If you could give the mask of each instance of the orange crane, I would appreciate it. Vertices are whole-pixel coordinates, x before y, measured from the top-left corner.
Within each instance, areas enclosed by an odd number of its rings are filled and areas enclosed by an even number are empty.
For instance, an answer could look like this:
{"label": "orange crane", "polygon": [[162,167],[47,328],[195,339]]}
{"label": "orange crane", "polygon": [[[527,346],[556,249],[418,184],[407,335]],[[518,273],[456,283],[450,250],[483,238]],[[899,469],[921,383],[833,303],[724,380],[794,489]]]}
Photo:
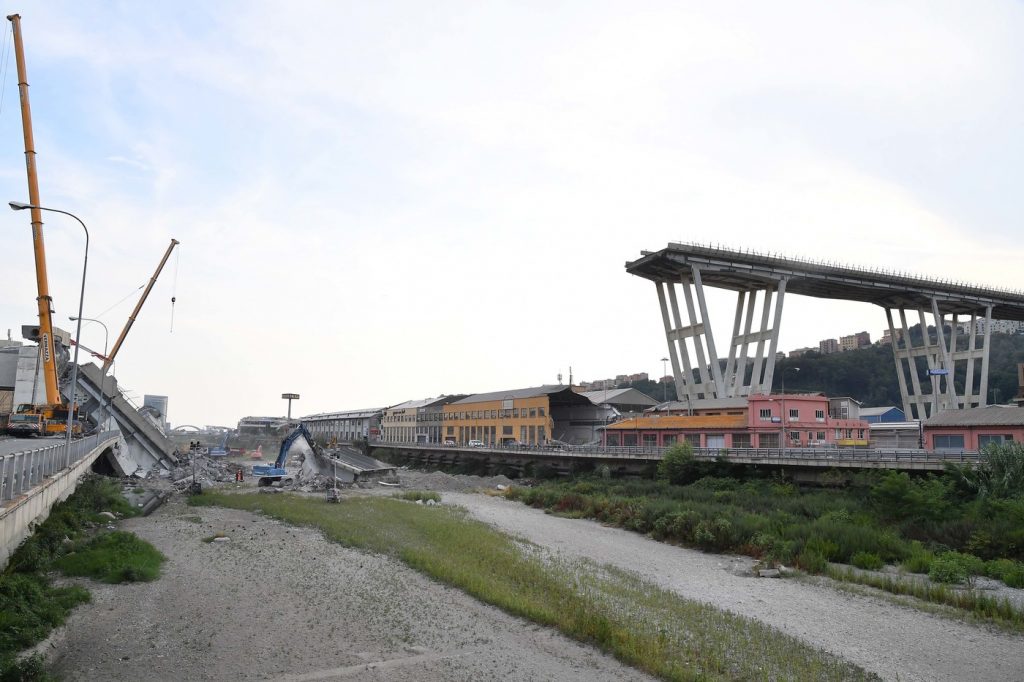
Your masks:
{"label": "orange crane", "polygon": [[101,372],[104,374],[113,362],[121,346],[161,272],[176,245],[180,243],[178,240],[172,238],[170,243],[159,264],[154,272],[122,331],[109,354],[105,357]]}
{"label": "orange crane", "polygon": [[[26,68],[19,14],[14,14],[7,17],[11,21],[14,41],[23,128],[36,273],[39,328],[40,357],[42,361],[46,403],[41,405],[22,405],[16,410],[30,433],[34,429],[38,434],[66,432],[66,421],[69,409],[78,410],[65,404],[59,392],[52,324],[52,299],[49,292],[38,183]],[[72,430],[81,431],[76,418]]]}

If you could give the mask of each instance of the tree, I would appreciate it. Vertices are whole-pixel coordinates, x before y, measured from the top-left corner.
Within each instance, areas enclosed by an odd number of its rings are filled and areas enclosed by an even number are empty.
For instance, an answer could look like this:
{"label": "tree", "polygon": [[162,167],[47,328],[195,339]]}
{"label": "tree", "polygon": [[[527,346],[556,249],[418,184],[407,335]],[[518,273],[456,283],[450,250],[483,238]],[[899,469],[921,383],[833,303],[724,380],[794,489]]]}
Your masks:
{"label": "tree", "polygon": [[667,449],[657,467],[657,479],[664,480],[676,485],[683,485],[695,479],[697,466],[691,445],[687,442],[680,442]]}

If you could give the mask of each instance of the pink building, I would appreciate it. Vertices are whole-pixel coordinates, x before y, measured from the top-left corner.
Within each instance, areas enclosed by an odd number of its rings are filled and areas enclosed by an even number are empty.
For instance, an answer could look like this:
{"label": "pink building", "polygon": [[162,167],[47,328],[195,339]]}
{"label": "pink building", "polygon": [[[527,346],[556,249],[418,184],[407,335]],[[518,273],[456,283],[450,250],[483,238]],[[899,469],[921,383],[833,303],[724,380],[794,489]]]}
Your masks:
{"label": "pink building", "polygon": [[973,451],[982,450],[989,443],[1024,442],[1024,407],[988,406],[987,407],[945,411],[925,421],[923,426],[925,449],[933,451]]}
{"label": "pink building", "polygon": [[[786,447],[821,447],[832,446],[851,447],[868,445],[869,425],[864,419],[833,419],[829,413],[829,400],[824,394],[810,394],[791,394],[753,395],[749,397],[747,414],[749,430],[760,447],[777,447],[784,430]],[[776,445],[767,445],[774,440]]]}
{"label": "pink building", "polygon": [[697,410],[695,415],[649,415],[620,421],[605,428],[604,443],[609,446],[643,446],[662,447],[685,441],[697,448],[779,448],[785,432],[785,446],[789,448],[838,446],[843,447],[868,446],[868,423],[860,419],[834,419],[829,416],[829,399],[821,394],[751,395],[746,408]]}

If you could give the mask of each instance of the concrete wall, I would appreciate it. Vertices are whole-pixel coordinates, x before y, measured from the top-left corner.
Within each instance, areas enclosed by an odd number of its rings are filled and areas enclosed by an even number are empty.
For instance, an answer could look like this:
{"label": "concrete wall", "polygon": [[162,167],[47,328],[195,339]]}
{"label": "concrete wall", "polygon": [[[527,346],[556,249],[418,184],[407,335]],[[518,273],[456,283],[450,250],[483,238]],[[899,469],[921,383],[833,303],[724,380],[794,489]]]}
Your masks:
{"label": "concrete wall", "polygon": [[97,450],[80,460],[70,469],[65,469],[45,479],[28,493],[9,502],[0,511],[0,567],[5,567],[11,555],[25,538],[30,535],[35,525],[40,523],[47,518],[53,505],[67,498],[74,492],[81,477],[87,471],[103,450]]}

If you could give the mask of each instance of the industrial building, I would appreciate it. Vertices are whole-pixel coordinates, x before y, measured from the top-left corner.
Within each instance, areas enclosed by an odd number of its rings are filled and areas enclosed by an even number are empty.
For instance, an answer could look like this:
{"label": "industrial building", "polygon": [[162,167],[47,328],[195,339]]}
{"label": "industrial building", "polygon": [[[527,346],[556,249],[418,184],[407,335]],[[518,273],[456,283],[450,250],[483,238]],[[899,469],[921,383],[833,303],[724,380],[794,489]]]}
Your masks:
{"label": "industrial building", "polygon": [[444,406],[465,397],[465,394],[427,398],[429,399],[407,401],[384,410],[381,419],[382,440],[397,443],[443,443]]}

